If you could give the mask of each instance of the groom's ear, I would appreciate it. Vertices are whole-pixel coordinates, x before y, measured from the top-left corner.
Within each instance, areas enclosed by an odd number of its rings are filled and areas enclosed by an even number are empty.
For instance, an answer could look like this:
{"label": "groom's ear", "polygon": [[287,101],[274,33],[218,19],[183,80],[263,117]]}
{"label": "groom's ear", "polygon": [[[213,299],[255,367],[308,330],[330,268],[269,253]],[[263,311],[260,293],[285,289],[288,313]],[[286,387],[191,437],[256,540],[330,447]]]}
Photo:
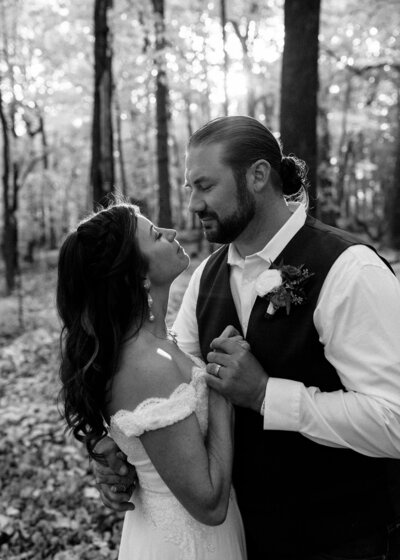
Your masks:
{"label": "groom's ear", "polygon": [[271,169],[269,162],[263,159],[260,159],[253,163],[248,170],[248,186],[252,187],[255,192],[260,192],[268,183],[270,177]]}

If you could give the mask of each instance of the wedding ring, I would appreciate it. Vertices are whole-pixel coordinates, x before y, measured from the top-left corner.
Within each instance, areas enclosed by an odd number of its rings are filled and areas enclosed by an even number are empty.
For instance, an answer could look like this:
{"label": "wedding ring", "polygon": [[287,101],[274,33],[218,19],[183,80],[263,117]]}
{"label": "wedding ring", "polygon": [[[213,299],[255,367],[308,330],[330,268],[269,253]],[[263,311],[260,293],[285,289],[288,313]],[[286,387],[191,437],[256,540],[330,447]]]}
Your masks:
{"label": "wedding ring", "polygon": [[213,374],[217,377],[221,377],[219,375],[220,368],[221,370],[221,365],[219,364],[214,364],[216,365],[215,369],[215,373]]}

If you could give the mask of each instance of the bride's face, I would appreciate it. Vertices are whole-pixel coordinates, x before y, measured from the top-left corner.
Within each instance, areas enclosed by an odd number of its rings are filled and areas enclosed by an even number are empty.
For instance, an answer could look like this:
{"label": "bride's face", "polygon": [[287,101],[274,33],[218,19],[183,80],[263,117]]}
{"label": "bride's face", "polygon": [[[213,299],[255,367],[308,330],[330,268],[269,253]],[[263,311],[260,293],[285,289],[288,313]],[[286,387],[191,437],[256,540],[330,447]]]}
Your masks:
{"label": "bride's face", "polygon": [[147,259],[149,264],[148,276],[150,281],[153,285],[162,285],[172,282],[182,271],[186,269],[189,263],[189,258],[183,248],[176,240],[176,231],[171,229],[162,228],[154,226],[151,221],[143,216],[138,216],[136,234],[140,250]]}

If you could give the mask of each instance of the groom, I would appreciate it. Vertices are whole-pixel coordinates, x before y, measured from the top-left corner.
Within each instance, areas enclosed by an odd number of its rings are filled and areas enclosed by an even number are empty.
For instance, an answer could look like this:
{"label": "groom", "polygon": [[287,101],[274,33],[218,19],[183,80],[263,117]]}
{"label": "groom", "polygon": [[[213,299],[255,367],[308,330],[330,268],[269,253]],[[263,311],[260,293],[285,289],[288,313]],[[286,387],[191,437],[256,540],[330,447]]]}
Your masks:
{"label": "groom", "polygon": [[[234,483],[245,526],[249,559],[296,560],[387,558],[400,557],[400,549],[395,544],[396,513],[400,513],[400,499],[398,489],[400,446],[400,285],[382,259],[370,248],[348,234],[307,217],[304,204],[287,204],[284,197],[306,192],[305,169],[297,159],[283,156],[279,144],[269,130],[250,117],[225,117],[206,124],[190,138],[186,166],[186,185],[191,191],[189,209],[200,217],[207,239],[224,245],[200,265],[192,277],[174,326],[182,349],[207,359],[208,383],[236,403]],[[251,350],[220,335],[227,325],[243,334]]]}

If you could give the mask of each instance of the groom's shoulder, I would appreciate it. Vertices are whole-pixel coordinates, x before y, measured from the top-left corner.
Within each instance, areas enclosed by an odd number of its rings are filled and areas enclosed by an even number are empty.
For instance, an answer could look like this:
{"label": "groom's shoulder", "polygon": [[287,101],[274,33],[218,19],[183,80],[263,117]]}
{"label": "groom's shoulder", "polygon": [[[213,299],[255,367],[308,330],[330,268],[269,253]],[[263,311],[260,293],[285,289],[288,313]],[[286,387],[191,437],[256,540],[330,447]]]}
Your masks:
{"label": "groom's shoulder", "polygon": [[352,245],[365,245],[366,243],[354,233],[332,226],[312,217],[308,216],[303,229],[323,237],[325,242],[330,240],[334,242],[345,243]]}

